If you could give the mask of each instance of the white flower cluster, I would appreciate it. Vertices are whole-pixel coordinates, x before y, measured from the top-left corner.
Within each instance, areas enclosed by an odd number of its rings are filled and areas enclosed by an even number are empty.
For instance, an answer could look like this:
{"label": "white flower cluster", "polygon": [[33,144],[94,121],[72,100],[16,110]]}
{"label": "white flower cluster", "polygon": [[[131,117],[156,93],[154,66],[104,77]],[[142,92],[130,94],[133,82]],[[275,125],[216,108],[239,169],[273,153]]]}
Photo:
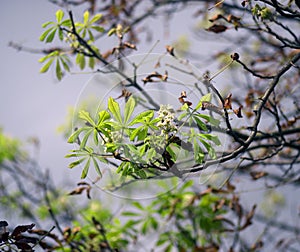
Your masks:
{"label": "white flower cluster", "polygon": [[175,116],[175,114],[173,108],[169,105],[161,105],[159,110],[158,113],[158,118],[161,120],[157,123],[157,127],[158,127],[161,129],[164,134],[174,131],[177,131],[177,127],[174,122]]}

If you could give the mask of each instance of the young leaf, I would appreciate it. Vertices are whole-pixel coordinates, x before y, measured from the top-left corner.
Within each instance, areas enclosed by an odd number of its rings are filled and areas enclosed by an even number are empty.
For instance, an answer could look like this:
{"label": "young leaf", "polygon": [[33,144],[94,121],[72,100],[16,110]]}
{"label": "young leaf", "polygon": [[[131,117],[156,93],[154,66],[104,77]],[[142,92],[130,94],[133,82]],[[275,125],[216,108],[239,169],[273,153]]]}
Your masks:
{"label": "young leaf", "polygon": [[218,137],[218,136],[210,134],[199,134],[199,136],[203,138],[211,141],[215,143],[214,144],[218,145],[219,147],[221,144],[221,143]]}
{"label": "young leaf", "polygon": [[86,25],[88,23],[89,17],[89,11],[85,11],[83,15],[83,21]]}
{"label": "young leaf", "polygon": [[42,28],[46,28],[49,24],[56,24],[52,21],[47,21],[49,22],[46,22],[42,24]]}
{"label": "young leaf", "polygon": [[56,13],[56,17],[57,23],[60,23],[61,22],[63,17],[64,17],[64,12],[62,10],[58,10]]}
{"label": "young leaf", "polygon": [[124,116],[124,122],[125,124],[129,121],[130,117],[132,114],[134,110],[135,106],[135,99],[131,96],[128,100],[125,105]]}
{"label": "young leaf", "polygon": [[85,147],[89,137],[93,131],[93,128],[91,128],[88,130],[87,131],[82,140],[80,144],[80,149],[86,148]]}
{"label": "young leaf", "polygon": [[111,96],[108,101],[108,108],[113,115],[116,120],[121,124],[122,124],[122,118],[121,116],[119,104],[116,102],[115,101]]}
{"label": "young leaf", "polygon": [[80,133],[84,131],[89,129],[89,127],[83,127],[81,128],[80,128],[73,133],[72,134],[68,139],[67,142],[70,143],[74,143],[78,137]]}
{"label": "young leaf", "polygon": [[54,58],[52,58],[40,69],[40,73],[44,73],[48,71],[50,67],[54,60]]}
{"label": "young leaf", "polygon": [[146,119],[146,118],[150,120],[152,119],[154,115],[154,111],[150,110],[146,111],[145,111],[137,115],[129,124],[129,126],[131,126],[138,123],[145,123]]}
{"label": "young leaf", "polygon": [[66,59],[69,59],[66,57],[62,58],[60,58],[62,64],[64,68],[67,72],[70,72],[70,69]]}
{"label": "young leaf", "polygon": [[57,29],[54,28],[47,37],[46,39],[46,43],[51,43],[53,40],[56,33]]}
{"label": "young leaf", "polygon": [[209,94],[204,95],[200,100],[196,107],[195,106],[195,110],[197,110],[202,107],[202,102],[210,102],[212,98],[212,94],[211,93],[207,93]]}
{"label": "young leaf", "polygon": [[208,115],[195,113],[194,116],[196,116],[204,119],[209,123],[212,125],[217,126],[219,126],[220,122],[220,120],[218,120]]}
{"label": "young leaf", "polygon": [[90,159],[89,157],[82,171],[81,175],[81,179],[87,178],[86,177],[87,175],[89,170],[90,164],[91,157]]}
{"label": "young leaf", "polygon": [[193,117],[193,118],[197,124],[200,129],[206,131],[208,130],[206,124],[205,126],[205,122],[204,124],[198,117]]}
{"label": "young leaf", "polygon": [[116,33],[116,28],[113,28],[108,31],[108,36],[110,36]]}
{"label": "young leaf", "polygon": [[93,161],[94,167],[97,173],[100,177],[102,177],[102,173],[99,166],[97,161],[96,158],[92,157]]}
{"label": "young leaf", "polygon": [[217,158],[216,157],[216,153],[214,149],[211,145],[212,144],[210,144],[203,140],[199,138],[199,139],[204,146],[208,152],[209,156],[213,159]]}
{"label": "young leaf", "polygon": [[98,116],[99,116],[97,124],[98,127],[104,122],[110,118],[110,115],[107,111],[103,110],[99,112]]}
{"label": "young leaf", "polygon": [[60,64],[58,57],[56,60],[56,75],[59,81],[60,80],[61,80],[63,75]]}
{"label": "young leaf", "polygon": [[45,39],[48,35],[53,29],[53,27],[50,28],[43,32],[41,36],[39,38],[40,41],[44,41]]}
{"label": "young leaf", "polygon": [[94,120],[90,117],[89,112],[82,110],[80,110],[79,113],[79,118],[80,118],[88,122],[88,123],[94,127],[96,127]]}
{"label": "young leaf", "polygon": [[91,24],[96,22],[102,18],[102,14],[96,14],[90,21]]}
{"label": "young leaf", "polygon": [[99,26],[92,26],[91,28],[97,31],[98,32],[99,32],[103,33],[105,30],[103,27]]}
{"label": "young leaf", "polygon": [[82,53],[78,53],[76,57],[76,64],[79,65],[79,66],[82,71],[85,67],[85,58],[83,54]]}
{"label": "young leaf", "polygon": [[80,164],[87,158],[85,157],[82,158],[71,163],[70,163],[68,167],[71,168],[71,169]]}
{"label": "young leaf", "polygon": [[94,69],[95,65],[95,58],[94,57],[90,57],[88,63],[89,67],[92,69]]}
{"label": "young leaf", "polygon": [[60,29],[58,29],[58,34],[60,41],[62,41],[64,37],[63,35],[63,31]]}

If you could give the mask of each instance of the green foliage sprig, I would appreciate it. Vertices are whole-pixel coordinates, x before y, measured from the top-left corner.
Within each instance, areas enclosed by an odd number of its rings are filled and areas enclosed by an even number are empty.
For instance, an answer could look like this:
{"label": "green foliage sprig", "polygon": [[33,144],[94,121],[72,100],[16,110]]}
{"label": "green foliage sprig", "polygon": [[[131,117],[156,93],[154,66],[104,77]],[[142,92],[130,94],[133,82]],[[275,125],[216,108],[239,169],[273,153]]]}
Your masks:
{"label": "green foliage sprig", "polygon": [[[65,157],[75,157],[79,158],[68,166],[72,168],[85,162],[81,177],[85,178],[88,173],[89,166],[93,163],[97,173],[101,176],[100,166],[97,162],[107,163],[111,159],[115,159],[119,161],[117,169],[117,173],[124,177],[132,176],[138,178],[146,179],[160,171],[169,171],[176,166],[178,162],[191,162],[188,159],[191,152],[194,153],[193,164],[202,164],[206,158],[216,159],[215,146],[222,145],[217,135],[210,133],[207,124],[218,125],[219,121],[208,115],[198,113],[202,103],[210,100],[212,95],[208,94],[202,98],[194,109],[184,105],[180,110],[176,112],[168,105],[161,105],[160,110],[156,113],[152,110],[142,111],[134,115],[137,111],[137,106],[135,98],[131,96],[127,101],[122,112],[119,102],[110,97],[108,101],[107,109],[99,112],[95,121],[86,110],[79,111],[79,118],[85,122],[85,126],[78,128],[68,139],[68,143],[77,143],[79,148],[74,150]],[[198,130],[191,128],[192,124],[198,126]]]}
{"label": "green foliage sprig", "polygon": [[[70,72],[70,63],[71,65],[70,55],[76,52],[76,59],[75,61],[81,70],[85,68],[86,64],[86,57],[84,56],[88,56],[87,48],[82,47],[74,34],[72,23],[71,19],[63,19],[65,15],[61,9],[56,12],[56,21],[51,21],[47,22],[42,25],[43,28],[47,28],[40,37],[40,41],[51,43],[55,38],[58,34],[58,39],[63,42],[68,43],[68,47],[71,49],[65,50],[61,48],[55,48],[49,51],[47,51],[47,55],[38,60],[42,63],[46,62],[40,70],[41,74],[47,72],[53,63],[55,63],[55,70],[57,79],[61,80],[64,72]],[[97,22],[101,19],[102,15],[101,14],[97,14],[90,18],[90,14],[87,10],[83,15],[83,22],[76,22],[75,24],[76,32],[92,47],[94,51],[99,53],[99,49],[94,46],[93,43],[95,41],[95,37],[94,32],[98,33],[102,33],[106,30],[101,26],[97,25]],[[88,61],[88,65],[92,70],[95,65],[95,57],[89,57]]]}

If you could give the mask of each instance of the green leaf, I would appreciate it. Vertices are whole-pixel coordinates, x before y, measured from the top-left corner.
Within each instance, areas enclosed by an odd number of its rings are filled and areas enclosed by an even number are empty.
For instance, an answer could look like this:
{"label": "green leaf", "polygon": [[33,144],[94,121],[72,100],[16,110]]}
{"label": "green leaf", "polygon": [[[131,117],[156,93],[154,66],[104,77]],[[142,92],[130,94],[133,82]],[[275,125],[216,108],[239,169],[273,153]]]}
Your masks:
{"label": "green leaf", "polygon": [[71,158],[76,157],[76,158],[84,156],[88,155],[87,154],[81,151],[82,152],[78,152],[78,150],[72,150],[72,153],[65,155],[65,158]]}
{"label": "green leaf", "polygon": [[132,203],[133,206],[138,209],[142,211],[144,210],[144,207],[141,205],[142,204],[136,201]]}
{"label": "green leaf", "polygon": [[97,173],[100,177],[102,177],[102,173],[98,164],[97,160],[93,157],[92,156],[94,166]]}
{"label": "green leaf", "polygon": [[40,69],[40,73],[44,73],[48,71],[50,67],[54,60],[54,58],[52,58]]}
{"label": "green leaf", "polygon": [[142,140],[146,138],[148,132],[147,128],[143,127],[145,126],[141,126],[135,129],[131,132],[130,136],[129,136],[131,141],[135,141],[134,140],[138,135],[138,140]]}
{"label": "green leaf", "polygon": [[90,164],[90,159],[92,158],[88,158],[88,159],[81,174],[81,179],[82,179],[86,178],[87,175],[89,170]]}
{"label": "green leaf", "polygon": [[150,110],[146,111],[145,111],[137,115],[128,125],[131,126],[138,123],[145,123],[147,119],[150,120],[152,119],[154,115],[154,111]]}
{"label": "green leaf", "polygon": [[199,136],[203,138],[211,141],[218,146],[222,145],[221,144],[220,140],[219,140],[218,136],[210,134],[199,134]]}
{"label": "green leaf", "polygon": [[116,173],[119,173],[123,171],[124,168],[125,170],[125,167],[129,164],[125,162],[122,162],[118,167],[116,171]]}
{"label": "green leaf", "polygon": [[119,146],[113,143],[106,143],[105,145],[107,149],[107,152],[113,153],[114,152],[119,148]]}
{"label": "green leaf", "polygon": [[108,36],[110,36],[116,33],[116,28],[113,28],[108,31]]}
{"label": "green leaf", "polygon": [[103,27],[99,26],[93,26],[90,28],[96,30],[96,31],[101,33],[105,32],[105,29]]}
{"label": "green leaf", "polygon": [[181,121],[181,120],[191,114],[187,112],[185,112],[183,113],[178,116],[178,120]]}
{"label": "green leaf", "polygon": [[63,17],[64,17],[64,12],[62,10],[58,10],[56,13],[56,17],[57,23],[60,23],[61,22]]}
{"label": "green leaf", "polygon": [[54,51],[50,53],[43,57],[39,59],[39,62],[43,63],[44,62],[48,59],[57,55],[58,55],[58,51]]}
{"label": "green leaf", "polygon": [[90,41],[94,41],[94,37],[91,31],[89,30],[86,31],[88,32]]}
{"label": "green leaf", "polygon": [[82,139],[82,140],[80,144],[80,149],[86,148],[85,147],[89,137],[93,131],[93,128],[90,128],[90,129],[86,131],[86,133]]}
{"label": "green leaf", "polygon": [[145,171],[141,169],[137,171],[136,174],[142,179],[147,179],[147,175]]}
{"label": "green leaf", "polygon": [[121,116],[119,104],[116,102],[115,101],[111,96],[108,101],[108,108],[113,115],[116,120],[121,124],[122,124],[122,118]]}
{"label": "green leaf", "polygon": [[124,211],[126,212],[122,212],[122,216],[130,216],[128,217],[140,216],[140,214],[128,211]]}
{"label": "green leaf", "polygon": [[181,193],[185,191],[187,188],[191,187],[194,183],[194,181],[192,180],[187,180],[189,181],[185,182],[179,190],[180,193],[181,191]]}
{"label": "green leaf", "polygon": [[195,116],[205,119],[208,123],[210,123],[211,125],[218,126],[219,126],[220,122],[220,120],[214,118],[208,115],[195,113],[195,114],[192,115]]}
{"label": "green leaf", "polygon": [[205,124],[205,123],[202,122],[199,118],[195,117],[193,117],[193,118],[197,124],[201,131],[202,130],[207,131],[208,130]]}
{"label": "green leaf", "polygon": [[80,128],[73,133],[72,134],[68,139],[67,142],[70,143],[74,143],[77,139],[80,133],[86,130],[90,129],[90,127],[83,127],[81,128]]}
{"label": "green leaf", "polygon": [[71,163],[70,163],[68,167],[71,168],[71,169],[80,164],[87,158],[85,157],[83,158],[82,158]]}
{"label": "green leaf", "polygon": [[88,122],[91,126],[96,127],[94,120],[90,117],[89,112],[82,110],[80,110],[79,113],[79,118],[80,118]]}
{"label": "green leaf", "polygon": [[46,39],[46,43],[51,43],[53,40],[55,36],[57,29],[52,29],[52,30],[49,35],[48,35]]}
{"label": "green leaf", "polygon": [[64,37],[63,32],[61,29],[58,29],[58,35],[60,40],[62,41]]}
{"label": "green leaf", "polygon": [[101,127],[102,124],[109,119],[110,119],[110,115],[107,111],[103,110],[104,111],[100,111],[98,114],[98,118],[97,127]]}
{"label": "green leaf", "polygon": [[147,232],[149,228],[150,224],[150,220],[148,219],[147,218],[143,224],[142,223],[141,231],[144,236]]}
{"label": "green leaf", "polygon": [[185,104],[181,106],[180,110],[185,111],[187,111],[189,108],[189,106],[186,102]]}
{"label": "green leaf", "polygon": [[90,21],[91,24],[96,22],[101,19],[103,15],[101,14],[96,14]]}
{"label": "green leaf", "polygon": [[79,66],[82,71],[85,67],[85,57],[82,53],[78,53],[76,57],[76,64],[79,65]]}
{"label": "green leaf", "polygon": [[60,25],[63,26],[67,27],[71,27],[72,23],[70,19],[65,19],[67,20],[62,21]]}
{"label": "green leaf", "polygon": [[209,94],[204,95],[200,100],[196,107],[195,106],[195,110],[198,110],[201,106],[202,108],[202,102],[210,102],[212,98],[212,94],[211,93],[207,93]]}
{"label": "green leaf", "polygon": [[99,142],[98,137],[98,132],[95,128],[93,131],[93,137],[95,145],[97,146]]}
{"label": "green leaf", "polygon": [[209,156],[213,159],[217,158],[216,157],[216,154],[214,148],[210,145],[212,144],[210,144],[205,141],[201,139],[199,139],[204,146],[208,152]]}
{"label": "green leaf", "polygon": [[83,21],[86,25],[88,23],[89,19],[89,11],[85,11],[83,15]]}
{"label": "green leaf", "polygon": [[173,150],[171,147],[171,145],[168,145],[166,149],[167,151],[171,156],[172,161],[176,162],[177,156],[177,155]]}
{"label": "green leaf", "polygon": [[69,66],[67,62],[64,58],[60,58],[62,64],[64,68],[67,72],[70,72],[70,70]]}
{"label": "green leaf", "polygon": [[61,68],[59,59],[57,57],[56,64],[56,75],[59,81],[60,79],[61,81],[63,74]]}
{"label": "green leaf", "polygon": [[131,96],[128,100],[125,105],[124,116],[124,124],[126,124],[129,120],[134,110],[136,103],[135,104],[135,99]]}
{"label": "green leaf", "polygon": [[90,68],[93,69],[94,69],[95,63],[95,58],[93,57],[89,57],[89,59],[88,63]]}
{"label": "green leaf", "polygon": [[52,21],[47,21],[49,22],[46,22],[42,24],[42,28],[46,28],[49,24],[56,24]]}
{"label": "green leaf", "polygon": [[43,32],[41,36],[39,38],[40,41],[44,41],[48,34],[53,30],[55,29],[52,27]]}

